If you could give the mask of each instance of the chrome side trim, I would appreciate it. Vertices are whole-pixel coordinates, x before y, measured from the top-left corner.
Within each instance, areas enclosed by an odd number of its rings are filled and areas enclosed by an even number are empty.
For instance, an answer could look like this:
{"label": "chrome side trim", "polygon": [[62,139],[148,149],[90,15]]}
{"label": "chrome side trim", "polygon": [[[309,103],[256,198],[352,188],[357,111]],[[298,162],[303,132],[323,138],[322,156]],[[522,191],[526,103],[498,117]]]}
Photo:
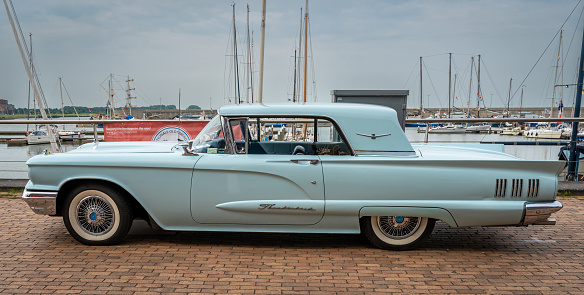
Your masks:
{"label": "chrome side trim", "polygon": [[551,220],[548,220],[551,214],[556,212],[562,209],[563,207],[562,203],[558,201],[553,202],[537,203],[526,203],[525,208],[525,213],[523,221],[520,225],[541,224],[551,224]]}
{"label": "chrome side trim", "polygon": [[23,192],[22,198],[36,214],[47,215],[56,215],[56,206],[57,192],[49,192],[29,191],[25,189]]}
{"label": "chrome side trim", "polygon": [[416,152],[414,151],[371,151],[361,150],[357,150],[355,151],[357,156],[417,156]]}

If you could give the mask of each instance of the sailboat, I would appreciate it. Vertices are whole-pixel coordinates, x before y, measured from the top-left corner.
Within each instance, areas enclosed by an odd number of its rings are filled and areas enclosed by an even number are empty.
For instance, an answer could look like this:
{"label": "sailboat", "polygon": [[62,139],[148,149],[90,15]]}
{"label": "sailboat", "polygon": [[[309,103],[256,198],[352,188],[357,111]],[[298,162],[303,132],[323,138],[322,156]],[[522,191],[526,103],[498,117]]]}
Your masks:
{"label": "sailboat", "polygon": [[[548,124],[545,128],[531,129],[523,134],[528,138],[553,139],[561,139],[566,128],[562,125],[555,126],[555,127]],[[556,92],[556,85],[558,85],[558,69],[561,57],[562,39],[563,32],[561,30],[560,33],[558,48],[558,53],[556,61],[556,65],[554,81],[554,86],[552,94],[552,107],[550,113],[550,118],[553,117],[554,103]],[[558,117],[561,117],[563,108],[563,102],[561,99],[558,105]],[[570,131],[565,133],[571,133],[571,129]],[[563,80],[563,74],[562,77]]]}

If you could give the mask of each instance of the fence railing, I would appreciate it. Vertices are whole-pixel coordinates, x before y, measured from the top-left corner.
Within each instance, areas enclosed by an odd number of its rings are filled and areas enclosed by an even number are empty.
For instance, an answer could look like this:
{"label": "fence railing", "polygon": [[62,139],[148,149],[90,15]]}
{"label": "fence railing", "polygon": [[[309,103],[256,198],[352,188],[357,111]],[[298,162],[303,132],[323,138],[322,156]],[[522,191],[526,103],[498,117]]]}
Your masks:
{"label": "fence railing", "polygon": [[[561,123],[584,122],[584,118],[448,118],[435,119],[427,118],[409,118],[405,120],[408,123],[422,123],[426,125],[425,143],[429,141],[428,136],[428,132],[430,124],[465,123]],[[99,140],[97,124],[101,124],[131,122],[136,123],[150,123],[154,122],[167,123],[171,123],[175,124],[185,122],[193,122],[193,120],[133,120],[129,121],[123,120],[77,120],[73,119],[59,120],[22,120],[0,120],[0,125],[85,125],[89,125],[93,128],[93,132],[87,132],[86,135],[93,133],[92,139],[95,141]],[[10,160],[0,160],[0,164],[4,167],[9,163],[23,163],[26,161]],[[0,174],[6,171],[15,172],[11,169],[0,169]],[[570,143],[572,141],[566,141],[564,144]],[[25,170],[17,172],[27,172]],[[209,121],[207,120],[199,120],[202,121]]]}

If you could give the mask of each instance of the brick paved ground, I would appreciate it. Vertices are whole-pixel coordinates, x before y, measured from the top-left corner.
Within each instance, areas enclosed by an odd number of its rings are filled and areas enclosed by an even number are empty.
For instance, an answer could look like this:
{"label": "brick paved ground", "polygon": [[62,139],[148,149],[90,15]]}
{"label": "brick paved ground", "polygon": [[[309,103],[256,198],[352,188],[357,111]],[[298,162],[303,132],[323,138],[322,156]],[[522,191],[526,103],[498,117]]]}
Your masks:
{"label": "brick paved ground", "polygon": [[232,293],[289,294],[373,293],[490,294],[584,294],[584,232],[582,232],[584,200],[562,198],[565,208],[557,214],[558,225],[545,227],[452,229],[439,223],[432,236],[419,250],[404,252],[383,251],[372,247],[358,235],[272,234],[237,233],[196,233],[158,234],[134,228],[132,233],[121,246],[93,247],[81,245],[68,235],[60,218],[35,215],[22,200],[3,197],[0,202],[0,293],[76,293],[85,294]]}

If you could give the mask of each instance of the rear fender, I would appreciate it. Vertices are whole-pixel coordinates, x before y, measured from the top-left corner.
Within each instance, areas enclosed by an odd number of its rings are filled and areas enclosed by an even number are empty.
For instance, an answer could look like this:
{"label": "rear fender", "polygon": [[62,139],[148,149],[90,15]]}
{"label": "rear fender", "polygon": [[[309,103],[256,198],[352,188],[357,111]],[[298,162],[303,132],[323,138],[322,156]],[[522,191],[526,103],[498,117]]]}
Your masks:
{"label": "rear fender", "polygon": [[417,207],[362,207],[359,213],[359,217],[370,216],[398,216],[421,217],[426,217],[440,220],[446,223],[452,227],[458,227],[453,217],[448,210],[441,208]]}

